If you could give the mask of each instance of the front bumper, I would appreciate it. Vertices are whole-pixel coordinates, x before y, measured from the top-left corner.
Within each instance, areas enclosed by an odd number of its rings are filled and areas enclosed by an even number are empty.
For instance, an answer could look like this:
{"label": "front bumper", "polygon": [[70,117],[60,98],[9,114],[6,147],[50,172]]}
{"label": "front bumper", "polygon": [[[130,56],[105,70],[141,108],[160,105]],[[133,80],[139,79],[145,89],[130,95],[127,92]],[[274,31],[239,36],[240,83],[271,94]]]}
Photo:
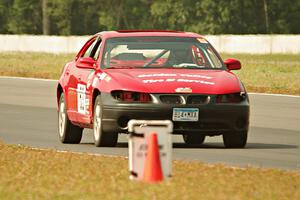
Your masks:
{"label": "front bumper", "polygon": [[203,105],[188,105],[144,103],[126,103],[120,102],[112,98],[110,94],[101,93],[101,98],[103,106],[102,110],[103,112],[103,130],[109,132],[127,132],[127,123],[130,119],[145,120],[172,120],[173,108],[199,108],[199,120],[196,122],[179,122],[177,121],[173,122],[173,134],[184,134],[194,132],[205,135],[218,135],[234,131],[244,131],[248,130],[249,122],[249,103],[247,99],[242,102],[234,104],[218,104],[210,103]]}

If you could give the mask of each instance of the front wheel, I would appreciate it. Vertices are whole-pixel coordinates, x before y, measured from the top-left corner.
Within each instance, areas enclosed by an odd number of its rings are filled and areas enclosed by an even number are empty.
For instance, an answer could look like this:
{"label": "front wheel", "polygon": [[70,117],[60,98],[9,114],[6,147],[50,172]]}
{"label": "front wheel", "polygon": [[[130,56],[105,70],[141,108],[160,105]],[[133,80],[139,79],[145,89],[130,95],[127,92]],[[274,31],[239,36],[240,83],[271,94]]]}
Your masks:
{"label": "front wheel", "polygon": [[94,108],[93,130],[94,136],[95,146],[99,147],[101,146],[112,147],[116,146],[118,138],[118,133],[112,133],[104,132],[102,126],[103,128],[102,117],[102,106],[101,97],[99,94],[96,98]]}
{"label": "front wheel", "polygon": [[189,145],[196,145],[203,144],[205,139],[205,135],[198,134],[194,133],[189,133],[191,134],[184,134],[183,137],[184,142]]}
{"label": "front wheel", "polygon": [[246,146],[247,140],[248,131],[234,131],[229,133],[223,134],[223,141],[226,148],[244,148]]}
{"label": "front wheel", "polygon": [[58,120],[58,124],[59,138],[62,143],[76,144],[80,143],[82,137],[82,133],[83,129],[82,128],[72,124],[69,119],[67,115],[66,109],[66,105],[64,97],[64,94],[61,94],[59,103]]}

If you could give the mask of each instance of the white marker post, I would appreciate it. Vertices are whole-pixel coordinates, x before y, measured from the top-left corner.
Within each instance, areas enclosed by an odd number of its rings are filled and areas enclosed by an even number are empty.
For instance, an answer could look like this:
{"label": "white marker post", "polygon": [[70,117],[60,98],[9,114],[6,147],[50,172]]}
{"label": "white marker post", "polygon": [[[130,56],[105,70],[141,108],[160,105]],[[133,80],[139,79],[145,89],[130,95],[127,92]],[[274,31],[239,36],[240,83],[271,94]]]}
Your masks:
{"label": "white marker post", "polygon": [[156,133],[157,135],[159,148],[160,160],[164,179],[171,177],[172,161],[172,139],[171,134],[173,130],[173,123],[169,120],[130,120],[128,123],[129,136],[129,140],[128,144],[129,146],[129,162],[130,180],[142,180],[145,166],[144,166],[148,148],[147,141],[151,134]]}

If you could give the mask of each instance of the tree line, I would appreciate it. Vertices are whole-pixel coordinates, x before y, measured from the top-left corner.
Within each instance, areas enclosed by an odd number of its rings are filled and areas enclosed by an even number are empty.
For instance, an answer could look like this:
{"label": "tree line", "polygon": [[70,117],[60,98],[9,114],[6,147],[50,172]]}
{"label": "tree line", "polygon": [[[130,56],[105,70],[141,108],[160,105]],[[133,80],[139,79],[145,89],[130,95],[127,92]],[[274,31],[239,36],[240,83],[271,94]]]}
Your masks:
{"label": "tree line", "polygon": [[157,29],[180,30],[196,32],[203,34],[300,34],[300,0],[188,0],[0,0],[0,34],[35,34],[58,35],[88,35],[105,30],[144,29]]}

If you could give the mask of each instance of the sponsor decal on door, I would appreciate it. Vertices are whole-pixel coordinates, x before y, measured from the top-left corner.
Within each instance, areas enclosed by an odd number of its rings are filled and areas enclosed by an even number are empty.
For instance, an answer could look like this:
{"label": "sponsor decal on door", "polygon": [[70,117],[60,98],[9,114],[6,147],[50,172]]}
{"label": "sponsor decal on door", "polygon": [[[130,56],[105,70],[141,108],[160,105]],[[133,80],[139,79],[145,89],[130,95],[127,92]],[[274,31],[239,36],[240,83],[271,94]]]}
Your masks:
{"label": "sponsor decal on door", "polygon": [[86,86],[82,84],[78,84],[77,87],[77,100],[78,112],[84,114],[86,113]]}

